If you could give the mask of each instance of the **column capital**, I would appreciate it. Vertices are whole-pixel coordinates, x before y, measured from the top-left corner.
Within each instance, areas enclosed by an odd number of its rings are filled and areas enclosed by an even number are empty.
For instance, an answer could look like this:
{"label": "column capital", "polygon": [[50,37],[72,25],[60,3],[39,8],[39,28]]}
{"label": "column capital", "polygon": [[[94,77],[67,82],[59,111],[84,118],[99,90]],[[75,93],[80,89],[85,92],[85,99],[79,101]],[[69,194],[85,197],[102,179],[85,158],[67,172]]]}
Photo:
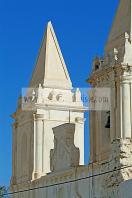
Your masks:
{"label": "column capital", "polygon": [[124,84],[128,85],[132,83],[132,80],[127,79],[123,79],[121,82],[122,86]]}
{"label": "column capital", "polygon": [[34,119],[37,120],[43,120],[45,117],[45,115],[43,114],[33,114]]}

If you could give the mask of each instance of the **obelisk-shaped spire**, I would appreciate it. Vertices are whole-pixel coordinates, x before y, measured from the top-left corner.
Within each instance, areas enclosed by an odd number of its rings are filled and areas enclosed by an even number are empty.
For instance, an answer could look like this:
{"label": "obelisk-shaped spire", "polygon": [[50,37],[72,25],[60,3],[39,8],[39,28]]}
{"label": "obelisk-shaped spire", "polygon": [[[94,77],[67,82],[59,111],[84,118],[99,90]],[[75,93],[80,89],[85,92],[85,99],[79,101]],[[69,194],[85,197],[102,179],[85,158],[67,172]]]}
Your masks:
{"label": "obelisk-shaped spire", "polygon": [[34,70],[32,76],[30,83],[30,87],[36,87],[40,84],[41,84],[45,87],[54,88],[71,89],[72,88],[72,84],[68,73],[66,65],[57,40],[57,39],[52,25],[50,21],[47,26],[46,30],[39,53],[36,65]]}
{"label": "obelisk-shaped spire", "polygon": [[132,5],[132,0],[118,0],[120,1],[119,4],[112,27],[109,35],[107,43],[105,49],[106,52],[108,52],[114,49],[115,48],[120,48],[124,45],[125,41],[125,33],[127,33],[130,37],[130,41],[132,38]]}

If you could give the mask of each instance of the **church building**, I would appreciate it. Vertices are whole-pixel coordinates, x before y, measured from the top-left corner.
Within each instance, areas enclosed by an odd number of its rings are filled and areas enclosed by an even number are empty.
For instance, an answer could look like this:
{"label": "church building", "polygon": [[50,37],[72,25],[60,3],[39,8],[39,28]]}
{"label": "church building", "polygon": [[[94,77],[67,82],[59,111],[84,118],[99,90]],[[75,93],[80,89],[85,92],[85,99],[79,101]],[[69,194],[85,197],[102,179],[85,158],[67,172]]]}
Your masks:
{"label": "church building", "polygon": [[[84,165],[84,128],[85,122],[84,113],[86,109],[82,101],[81,92],[78,88],[73,91],[72,81],[70,77],[57,39],[51,22],[48,23],[46,29],[39,52],[35,67],[27,89],[25,99],[22,95],[18,100],[18,105],[16,111],[12,115],[14,121],[13,125],[12,168],[12,175],[10,187],[10,193],[12,198],[132,198],[132,0],[120,0],[116,15],[105,46],[104,56],[95,58],[93,62],[91,73],[87,80],[94,89],[102,89],[106,88],[110,90],[110,107],[109,111],[89,110],[90,127],[90,161],[88,165]],[[30,104],[25,102],[28,97],[30,98]]]}

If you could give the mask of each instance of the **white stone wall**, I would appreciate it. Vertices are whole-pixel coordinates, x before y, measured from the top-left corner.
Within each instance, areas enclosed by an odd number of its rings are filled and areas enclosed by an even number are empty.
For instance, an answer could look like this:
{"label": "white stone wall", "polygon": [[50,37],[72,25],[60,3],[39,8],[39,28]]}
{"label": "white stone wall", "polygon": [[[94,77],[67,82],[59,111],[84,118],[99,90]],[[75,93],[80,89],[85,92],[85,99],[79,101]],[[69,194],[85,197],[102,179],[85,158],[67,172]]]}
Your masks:
{"label": "white stone wall", "polygon": [[[132,146],[132,139],[127,139],[125,140],[117,140],[112,143],[112,149],[111,154],[109,160],[105,161],[101,161],[96,163],[85,166],[81,166],[60,172],[51,173],[47,175],[40,178],[40,179],[25,183],[22,183],[15,186],[11,186],[11,191],[23,191],[28,190],[25,192],[21,192],[13,195],[12,198],[96,198],[127,198],[131,197],[130,194],[130,186],[132,186],[132,181],[128,181],[132,178],[132,170],[131,166],[132,158],[131,160]],[[124,196],[124,192],[126,192],[126,195]],[[125,167],[130,166],[127,168]],[[129,190],[126,189],[129,188]]]}
{"label": "white stone wall", "polygon": [[[93,197],[100,198],[105,198],[109,197],[114,198],[118,198],[119,190],[119,188],[111,188],[106,190],[102,185],[105,176],[101,176],[91,177],[92,173],[91,167],[90,166],[86,166],[81,168],[69,170],[70,171],[65,171],[62,173],[55,174],[46,176],[29,184],[23,184],[23,189],[21,183],[21,189],[22,191],[26,189],[36,189],[25,192],[18,193],[12,196],[12,198],[95,198]],[[19,186],[14,188],[16,191],[19,190]],[[84,179],[82,179],[86,177],[87,177],[91,178]],[[75,181],[75,180],[80,179],[79,181]],[[98,169],[98,171],[101,171],[101,169]],[[60,183],[66,183],[64,184],[58,184]],[[44,188],[42,188],[44,186],[48,186]],[[95,176],[96,172],[94,172]],[[70,181],[74,181],[74,182],[70,182]]]}

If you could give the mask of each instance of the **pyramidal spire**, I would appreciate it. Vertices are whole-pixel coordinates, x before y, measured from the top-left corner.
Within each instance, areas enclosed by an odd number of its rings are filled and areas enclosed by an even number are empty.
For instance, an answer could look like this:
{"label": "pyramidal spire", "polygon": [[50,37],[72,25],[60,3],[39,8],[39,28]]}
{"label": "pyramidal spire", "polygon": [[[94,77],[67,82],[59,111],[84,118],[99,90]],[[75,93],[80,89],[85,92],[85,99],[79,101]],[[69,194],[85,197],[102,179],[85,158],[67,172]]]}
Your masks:
{"label": "pyramidal spire", "polygon": [[72,88],[72,84],[68,73],[66,65],[57,40],[53,27],[50,21],[48,23],[44,37],[42,43],[39,53],[35,68],[33,72],[32,77],[30,83],[30,87],[36,87],[40,84],[41,84],[45,87],[54,88],[71,89]]}
{"label": "pyramidal spire", "polygon": [[106,52],[108,52],[114,49],[114,48],[118,48],[117,49],[123,46],[124,45],[125,37],[125,33],[127,33],[130,37],[130,41],[132,38],[132,0],[119,0],[119,5],[117,11],[109,36],[105,49]]}

